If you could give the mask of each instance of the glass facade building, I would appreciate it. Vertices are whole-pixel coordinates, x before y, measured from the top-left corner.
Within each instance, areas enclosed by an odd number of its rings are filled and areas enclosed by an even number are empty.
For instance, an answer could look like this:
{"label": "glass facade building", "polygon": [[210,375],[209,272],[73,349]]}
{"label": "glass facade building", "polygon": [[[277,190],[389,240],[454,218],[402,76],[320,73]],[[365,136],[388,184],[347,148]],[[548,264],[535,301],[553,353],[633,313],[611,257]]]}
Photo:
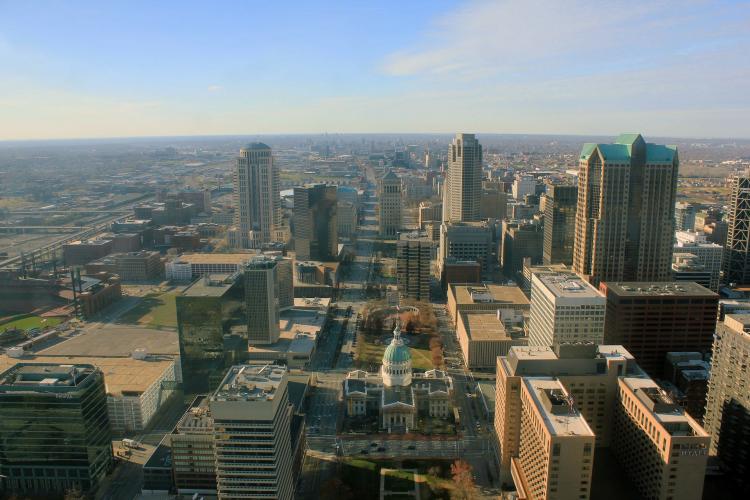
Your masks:
{"label": "glass facade building", "polygon": [[19,363],[0,375],[0,474],[6,492],[26,494],[62,495],[69,490],[91,491],[112,467],[111,435],[107,411],[106,395],[102,371],[92,365],[72,365]]}

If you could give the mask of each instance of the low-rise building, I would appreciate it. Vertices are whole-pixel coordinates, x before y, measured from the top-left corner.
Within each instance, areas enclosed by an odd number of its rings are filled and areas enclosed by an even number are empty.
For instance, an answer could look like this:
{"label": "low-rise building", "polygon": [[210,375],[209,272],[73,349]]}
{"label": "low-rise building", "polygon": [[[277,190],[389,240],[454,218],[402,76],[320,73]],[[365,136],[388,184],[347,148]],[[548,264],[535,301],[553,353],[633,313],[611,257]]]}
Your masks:
{"label": "low-rise building", "polygon": [[511,285],[501,285],[476,282],[476,283],[451,284],[448,289],[447,312],[456,326],[459,312],[489,312],[496,313],[500,310],[504,322],[515,323],[523,321],[523,317],[527,315],[530,308],[530,303],[519,287]]}
{"label": "low-rise building", "polygon": [[524,335],[522,323],[508,328],[504,324],[501,312],[467,312],[463,311],[458,313],[458,322],[456,328],[456,332],[466,365],[470,370],[494,368],[498,356],[503,356],[507,354],[511,346],[528,344]]}
{"label": "low-rise building", "polygon": [[163,275],[163,268],[159,251],[142,251],[116,254],[113,256],[118,274],[123,281],[136,282],[143,282],[153,280],[159,278]]}

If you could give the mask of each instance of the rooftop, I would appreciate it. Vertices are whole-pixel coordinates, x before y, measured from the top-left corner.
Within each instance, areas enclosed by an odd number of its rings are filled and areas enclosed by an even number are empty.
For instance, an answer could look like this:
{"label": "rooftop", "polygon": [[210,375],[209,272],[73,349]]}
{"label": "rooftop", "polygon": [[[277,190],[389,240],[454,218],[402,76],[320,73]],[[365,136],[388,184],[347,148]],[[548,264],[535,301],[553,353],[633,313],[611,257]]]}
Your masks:
{"label": "rooftop", "polygon": [[672,436],[707,436],[706,432],[691,418],[687,414],[683,408],[677,404],[651,379],[647,377],[624,377],[619,380],[639,399],[659,424]]}
{"label": "rooftop", "polygon": [[0,378],[0,386],[8,388],[12,387],[17,388],[21,387],[43,391],[49,388],[75,388],[90,375],[94,373],[95,367],[89,364],[36,364],[18,363],[18,360],[13,360],[12,365],[4,368]]}
{"label": "rooftop", "polygon": [[556,378],[538,378],[531,377],[523,379],[526,389],[532,397],[536,407],[539,412],[550,435],[555,436],[582,436],[595,437],[593,432],[566,392],[561,383]]}
{"label": "rooftop", "polygon": [[597,151],[605,161],[620,163],[630,163],[633,153],[633,149],[637,149],[645,152],[646,164],[656,164],[673,163],[677,152],[676,146],[671,146],[659,145],[645,142],[640,134],[621,134],[613,144],[599,143],[588,143],[584,144],[579,158],[582,160],[587,160]]}
{"label": "rooftop", "polygon": [[230,275],[226,274],[213,274],[211,275],[205,275],[199,278],[183,289],[181,295],[187,297],[221,297],[236,283],[237,274]]}
{"label": "rooftop", "polygon": [[117,358],[86,356],[29,356],[19,359],[14,359],[2,354],[0,358],[0,370],[5,370],[20,362],[24,363],[47,364],[60,367],[75,365],[80,365],[100,368],[104,376],[105,387],[107,394],[117,397],[132,395],[139,395],[147,390],[176,360],[169,358],[148,358],[144,360],[139,360],[128,357]]}
{"label": "rooftop", "polygon": [[179,350],[178,334],[174,331],[153,329],[122,325],[110,325],[84,329],[80,334],[67,340],[36,353],[36,357],[63,356],[96,357],[114,358],[119,357],[130,357],[133,351],[137,349],[144,349],[151,355],[179,356]]}
{"label": "rooftop", "polygon": [[467,334],[470,339],[475,341],[506,340],[512,340],[512,336],[508,334],[502,322],[494,312],[460,312],[461,318],[465,327]]}
{"label": "rooftop", "polygon": [[602,294],[589,283],[578,276],[573,274],[561,273],[556,273],[544,274],[534,274],[533,280],[537,280],[550,292],[556,297],[561,298],[604,298]]}
{"label": "rooftop", "polygon": [[503,304],[503,303],[527,306],[529,305],[529,300],[520,288],[516,286],[512,286],[492,284],[453,284],[451,285],[457,304],[492,303]]}
{"label": "rooftop", "polygon": [[193,401],[190,407],[180,419],[173,432],[176,433],[204,433],[213,432],[213,419],[210,415],[210,410],[208,406],[208,398],[204,395],[199,395]]}
{"label": "rooftop", "polygon": [[276,391],[283,381],[286,373],[286,367],[278,365],[236,365],[231,368],[217,390],[211,398],[212,401],[272,401],[276,395]]}
{"label": "rooftop", "polygon": [[674,281],[672,282],[606,282],[604,285],[609,293],[613,293],[620,296],[699,296],[701,297],[712,296],[719,297],[716,293],[694,282],[682,281]]}
{"label": "rooftop", "polygon": [[182,262],[193,264],[241,264],[251,259],[255,255],[250,253],[186,253],[179,256],[176,260]]}

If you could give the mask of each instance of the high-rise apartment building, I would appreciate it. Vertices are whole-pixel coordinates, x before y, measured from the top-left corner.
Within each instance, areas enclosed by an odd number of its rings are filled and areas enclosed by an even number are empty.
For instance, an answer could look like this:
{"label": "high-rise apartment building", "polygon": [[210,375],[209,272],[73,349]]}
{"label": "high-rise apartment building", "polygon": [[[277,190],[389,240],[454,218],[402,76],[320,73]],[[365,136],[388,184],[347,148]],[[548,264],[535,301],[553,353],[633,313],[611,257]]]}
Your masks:
{"label": "high-rise apartment building", "polygon": [[724,260],[724,282],[731,284],[743,285],[750,284],[750,171],[744,174],[736,176],[732,179],[732,190],[728,218],[728,227]]}
{"label": "high-rise apartment building", "polygon": [[620,135],[614,144],[585,144],[579,157],[578,199],[573,260],[574,271],[588,277],[595,285],[602,281],[665,281],[670,279],[674,228],[674,212],[679,162],[676,147],[646,143],[639,133]]}
{"label": "high-rise apartment building", "polygon": [[543,260],[544,265],[557,264],[571,265],[573,260],[573,251],[575,236],[575,227],[578,187],[570,185],[557,185],[551,184],[547,186],[544,212],[544,227]]}
{"label": "high-rise apartment building", "polygon": [[745,314],[733,315],[725,315],[723,323],[718,326],[714,340],[705,416],[704,421],[706,430],[711,434],[711,455],[717,455],[726,478],[732,483],[739,497],[750,493],[750,469],[747,457],[750,432],[750,347],[750,315]]}
{"label": "high-rise apartment building", "polygon": [[692,203],[677,202],[675,206],[675,227],[676,231],[693,231],[695,224],[696,212],[696,208]]}
{"label": "high-rise apartment building", "polygon": [[234,194],[236,214],[236,222],[240,232],[240,243],[242,248],[253,248],[272,241],[275,229],[279,227],[281,222],[281,204],[279,187],[280,183],[278,170],[274,165],[271,148],[264,143],[252,143],[240,150],[240,154],[236,161],[236,168],[234,174]]}
{"label": "high-rise apartment building", "polygon": [[396,249],[397,263],[397,282],[400,294],[404,297],[424,301],[430,301],[431,257],[433,246],[432,240],[418,233],[401,233]]}
{"label": "high-rise apartment building", "polygon": [[217,492],[219,500],[228,500],[254,498],[272,498],[282,500],[292,500],[294,493],[290,420],[293,410],[289,402],[287,386],[288,376],[285,366],[267,365],[238,365],[231,368],[217,390],[210,398],[209,405],[213,423]]}
{"label": "high-rise apartment building", "polygon": [[458,133],[449,146],[448,155],[448,165],[444,189],[443,208],[443,222],[472,222],[480,220],[480,208],[482,189],[482,147],[473,134],[466,134]]}
{"label": "high-rise apartment building", "polygon": [[707,237],[704,232],[682,231],[677,231],[675,234],[676,242],[673,250],[674,254],[681,253],[688,253],[696,256],[698,260],[703,266],[704,270],[710,274],[708,288],[713,291],[718,292],[720,281],[720,274],[722,267],[724,249],[721,245],[707,241]]}
{"label": "high-rise apartment building", "polygon": [[[557,344],[554,348],[540,347],[511,347],[508,355],[497,358],[495,428],[500,446],[501,467],[504,475],[510,474],[518,489],[527,493],[527,498],[588,498],[592,471],[600,454],[605,457],[609,448],[619,462],[618,474],[624,473],[632,487],[641,497],[659,499],[701,499],[709,441],[707,433],[680,407],[674,404],[640,368],[631,354],[620,345]],[[558,423],[564,424],[566,415],[585,419],[586,428],[578,421],[569,423],[571,441],[561,442],[558,456],[552,435]],[[530,410],[543,406],[545,389],[553,390],[547,406],[547,420]],[[566,490],[565,495],[553,496],[563,488],[574,488],[576,484],[586,491]],[[554,480],[559,490],[553,493],[549,487]],[[563,461],[565,444],[572,445]],[[580,435],[583,447],[574,439]],[[530,465],[523,466],[523,456]],[[593,442],[597,451],[588,446]],[[561,439],[567,433],[559,432]],[[559,456],[557,464],[551,461]]]}
{"label": "high-rise apartment building", "polygon": [[43,364],[19,363],[0,375],[0,471],[4,492],[14,494],[62,498],[68,490],[92,491],[112,468],[112,440],[107,410],[107,398],[102,371],[91,364]]}
{"label": "high-rise apartment building", "polygon": [[600,284],[600,290],[607,298],[604,343],[622,345],[636,357],[640,366],[652,377],[659,378],[663,372],[667,353],[690,351],[708,353],[711,349],[716,322],[719,295],[693,282],[608,282]]}
{"label": "high-rise apartment building", "polygon": [[294,246],[297,260],[303,260],[310,259],[324,261],[336,260],[338,252],[338,237],[336,212],[337,206],[337,189],[336,185],[315,184],[306,186],[294,188],[294,205],[293,212],[294,234]]}
{"label": "high-rise apartment building", "polygon": [[588,342],[596,344],[603,344],[606,301],[605,297],[586,281],[573,274],[536,274],[532,275],[531,306],[528,327],[529,346],[550,346],[561,343]]}
{"label": "high-rise apartment building", "polygon": [[558,380],[550,378],[522,378],[520,385],[520,431],[518,456],[511,458],[511,475],[520,498],[547,499],[589,499],[593,467],[595,435],[580,412],[575,407],[569,394]]}
{"label": "high-rise apartment building", "polygon": [[379,236],[390,238],[396,237],[402,226],[402,207],[403,203],[401,179],[391,170],[380,180],[379,191]]}
{"label": "high-rise apartment building", "polygon": [[251,260],[246,264],[244,273],[245,287],[245,304],[248,323],[248,343],[252,345],[275,343],[279,339],[280,333],[279,319],[280,315],[278,265],[276,259],[266,256],[260,256]]}

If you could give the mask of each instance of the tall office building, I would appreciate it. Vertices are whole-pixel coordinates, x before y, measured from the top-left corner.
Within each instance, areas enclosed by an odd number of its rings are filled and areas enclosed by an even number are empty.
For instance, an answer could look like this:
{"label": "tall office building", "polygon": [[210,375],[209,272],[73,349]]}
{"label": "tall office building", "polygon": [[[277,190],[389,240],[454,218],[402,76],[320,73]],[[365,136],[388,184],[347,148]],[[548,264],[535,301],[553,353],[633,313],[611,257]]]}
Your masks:
{"label": "tall office building", "polygon": [[289,403],[287,384],[288,376],[285,366],[267,365],[239,365],[231,368],[217,390],[210,398],[209,405],[213,423],[217,492],[219,500],[228,500],[254,498],[272,498],[282,500],[292,500],[294,493],[290,423],[292,407]]}
{"label": "tall office building", "polygon": [[693,204],[682,202],[677,202],[675,206],[675,227],[676,231],[691,231],[694,229],[696,216],[696,208]]}
{"label": "tall office building", "polygon": [[530,314],[528,328],[529,346],[550,346],[560,343],[589,342],[596,344],[603,344],[606,301],[605,297],[591,285],[576,275],[570,274],[533,274],[532,279]]}
{"label": "tall office building", "polygon": [[544,212],[544,228],[543,261],[544,265],[559,264],[571,265],[573,260],[573,250],[575,238],[575,227],[578,187],[570,185],[557,185],[551,184],[547,186]]}
{"label": "tall office building", "polygon": [[483,274],[489,272],[491,268],[492,252],[492,229],[485,223],[479,222],[471,223],[443,223],[440,228],[439,261],[441,272],[446,261],[452,259],[463,261],[475,261],[481,265]]}
{"label": "tall office building", "polygon": [[[632,355],[620,345],[557,344],[554,348],[511,346],[508,356],[497,357],[495,428],[500,446],[500,459],[503,476],[511,476],[518,490],[527,494],[526,498],[589,498],[592,471],[610,450],[619,463],[620,468],[604,463],[603,467],[627,478],[634,497],[668,500],[701,499],[710,437],[681,407],[675,404],[639,367]],[[606,490],[591,492],[592,498],[605,498]],[[603,470],[602,486],[612,481]],[[566,416],[577,419],[565,428]],[[553,493],[549,487],[554,480],[558,491]],[[562,488],[571,488],[558,496]],[[559,441],[569,435],[570,441]],[[592,447],[592,431],[596,454]],[[586,426],[579,420],[580,416],[585,420]]]}
{"label": "tall office building", "polygon": [[520,201],[524,201],[526,196],[535,194],[536,190],[536,180],[533,176],[518,174],[512,184],[512,195],[515,200]]}
{"label": "tall office building", "polygon": [[711,350],[717,315],[719,295],[694,282],[608,282],[600,284],[600,290],[607,298],[604,343],[622,345],[636,357],[640,366],[652,377],[661,378],[668,352],[699,352],[706,354]]}
{"label": "tall office building", "polygon": [[499,183],[493,182],[483,182],[482,191],[480,201],[480,216],[481,220],[491,219],[502,220],[507,216],[507,194],[503,192]]}
{"label": "tall office building", "polygon": [[718,326],[714,340],[706,410],[704,420],[706,429],[711,435],[711,454],[718,456],[726,478],[732,483],[738,494],[737,498],[746,497],[750,492],[750,469],[747,455],[750,430],[750,363],[750,315],[745,314],[735,315],[726,315],[723,323]]}
{"label": "tall office building", "polygon": [[379,235],[382,237],[395,237],[401,229],[402,223],[402,203],[403,205],[401,180],[393,171],[389,171],[380,181],[379,190]]}
{"label": "tall office building", "polygon": [[315,184],[294,188],[294,205],[293,212],[294,234],[294,246],[297,260],[314,259],[312,260],[329,261],[336,260],[338,252],[338,237],[336,212],[337,206],[337,189],[336,185]]}
{"label": "tall office building", "polygon": [[107,410],[107,398],[102,371],[90,364],[41,364],[19,363],[0,375],[0,472],[5,492],[26,495],[62,498],[66,491],[76,489],[86,492],[94,490],[112,467],[111,434]]}
{"label": "tall office building", "polygon": [[639,133],[620,135],[614,144],[585,144],[579,157],[578,196],[573,263],[574,271],[586,276],[596,285],[601,281],[665,281],[670,279],[674,228],[674,212],[679,162],[676,147],[646,143]]}
{"label": "tall office building", "polygon": [[244,274],[245,284],[246,310],[248,322],[248,343],[252,345],[275,343],[279,339],[280,333],[279,319],[280,313],[278,267],[276,259],[265,256],[260,256],[253,259],[246,264]]}
{"label": "tall office building", "polygon": [[205,393],[215,388],[224,376],[227,367],[237,362],[237,358],[241,353],[247,351],[247,338],[240,335],[230,335],[229,328],[231,321],[243,309],[245,300],[241,274],[225,275],[207,275],[199,278],[177,295],[175,299],[180,355],[181,370],[186,393]]}
{"label": "tall office building", "polygon": [[236,161],[236,168],[234,174],[234,192],[236,215],[236,223],[240,231],[240,243],[243,248],[252,248],[272,241],[275,229],[281,225],[281,206],[279,186],[280,185],[278,169],[274,165],[271,148],[264,143],[252,143],[241,149],[240,154]]}
{"label": "tall office building", "polygon": [[744,174],[736,176],[732,179],[732,191],[728,219],[728,230],[725,248],[724,265],[724,282],[740,285],[750,284],[750,171]]}
{"label": "tall office building", "polygon": [[402,297],[425,301],[430,301],[431,258],[433,244],[432,240],[418,233],[402,233],[397,244],[397,284]]}
{"label": "tall office building", "polygon": [[448,165],[444,190],[443,209],[443,222],[471,222],[480,220],[480,208],[482,189],[482,147],[473,134],[466,134],[458,133],[449,146],[448,157]]}
{"label": "tall office building", "polygon": [[718,293],[723,259],[724,250],[722,246],[708,241],[704,232],[682,231],[677,231],[675,234],[676,242],[673,249],[674,254],[685,253],[694,255],[709,274],[709,284],[704,286]]}
{"label": "tall office building", "polygon": [[499,261],[504,274],[508,277],[514,278],[522,272],[524,259],[529,258],[533,264],[541,264],[542,258],[544,231],[541,225],[534,222],[511,220],[502,221],[502,229]]}

